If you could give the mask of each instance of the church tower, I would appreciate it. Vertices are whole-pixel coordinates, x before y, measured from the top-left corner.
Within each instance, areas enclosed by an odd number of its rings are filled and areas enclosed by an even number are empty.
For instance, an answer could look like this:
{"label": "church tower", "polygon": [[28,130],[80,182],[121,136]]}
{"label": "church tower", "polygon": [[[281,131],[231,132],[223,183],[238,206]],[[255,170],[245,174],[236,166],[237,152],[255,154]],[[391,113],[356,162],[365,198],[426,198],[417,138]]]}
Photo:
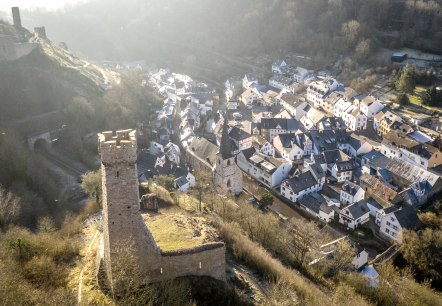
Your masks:
{"label": "church tower", "polygon": [[243,189],[243,181],[242,172],[236,164],[235,157],[232,153],[228,131],[229,128],[227,122],[227,118],[225,118],[223,127],[221,140],[219,150],[217,154],[217,160],[215,168],[215,185],[222,188],[222,189],[235,195],[241,193]]}

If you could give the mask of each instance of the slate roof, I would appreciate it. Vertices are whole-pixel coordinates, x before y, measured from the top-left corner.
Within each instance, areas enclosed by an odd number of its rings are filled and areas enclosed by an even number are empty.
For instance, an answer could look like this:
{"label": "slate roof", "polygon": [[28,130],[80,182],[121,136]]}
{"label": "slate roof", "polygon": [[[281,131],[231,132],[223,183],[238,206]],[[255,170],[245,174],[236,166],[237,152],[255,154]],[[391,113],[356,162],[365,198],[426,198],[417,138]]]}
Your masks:
{"label": "slate roof", "polygon": [[287,181],[290,187],[294,193],[297,193],[301,191],[311,187],[317,184],[316,180],[310,171],[302,173],[299,176],[288,179]]}
{"label": "slate roof", "polygon": [[239,141],[247,139],[253,136],[249,133],[248,133],[242,129],[239,128],[235,126],[233,127],[232,127],[229,133],[229,137],[237,141]]}
{"label": "slate roof", "polygon": [[357,162],[353,160],[350,160],[348,161],[337,162],[336,164],[338,173],[339,172],[346,171],[350,171],[356,169],[358,166]]}
{"label": "slate roof", "polygon": [[225,117],[222,133],[220,145],[219,150],[219,152],[221,156],[224,160],[233,157],[232,150],[232,148],[229,137],[229,130],[228,121]]}
{"label": "slate roof", "polygon": [[350,160],[349,155],[348,157],[345,153],[338,149],[333,149],[335,150],[329,150],[322,153],[322,154],[324,157],[325,162],[328,164],[332,164],[337,162],[346,161]]}
{"label": "slate roof", "polygon": [[347,180],[342,186],[342,190],[347,193],[353,196],[362,188],[360,186],[354,183]]}
{"label": "slate roof", "polygon": [[325,200],[320,194],[316,193],[312,193],[305,196],[301,199],[298,200],[299,203],[317,214],[321,211],[322,211],[327,214],[330,214],[333,210],[332,208],[327,205]]}
{"label": "slate roof", "polygon": [[320,179],[325,177],[326,173],[325,172],[320,165],[315,163],[316,164],[310,165],[310,170],[315,178],[319,181]]}
{"label": "slate roof", "polygon": [[292,147],[295,142],[296,145],[296,134],[290,133],[288,134],[280,134],[277,136],[280,140],[283,147],[286,148],[292,148]]}
{"label": "slate roof", "polygon": [[276,129],[280,127],[282,129],[289,131],[296,131],[301,129],[302,131],[302,125],[299,121],[295,119],[275,118],[262,118],[261,123],[261,129]]}
{"label": "slate roof", "polygon": [[140,151],[138,155],[137,162],[137,166],[138,176],[145,175],[147,179],[156,175],[161,175],[163,174],[172,175],[177,178],[182,176],[187,175],[188,171],[186,168],[179,167],[173,163],[171,163],[167,158],[162,168],[159,166],[155,167],[156,162],[159,157],[152,154],[144,151]]}
{"label": "slate roof", "polygon": [[293,81],[292,79],[285,77],[281,75],[275,75],[269,80],[272,81],[282,84],[286,86],[289,86]]}
{"label": "slate roof", "polygon": [[[437,174],[426,170],[405,161],[395,158],[391,159],[378,152],[380,154],[374,154],[369,157],[371,157],[368,162],[370,166],[376,169],[381,169],[383,168],[389,170],[392,174],[402,178],[406,181],[407,185],[409,185],[417,181],[426,180],[433,188],[436,183],[440,181],[440,176]],[[366,158],[367,154],[362,158]]]}
{"label": "slate roof", "polygon": [[300,101],[298,97],[291,93],[285,93],[281,95],[280,100],[281,100],[294,107],[297,107],[302,103],[304,102]]}
{"label": "slate roof", "polygon": [[410,206],[406,206],[399,210],[394,212],[395,216],[402,228],[409,229],[413,229],[418,227],[420,223],[415,210],[411,207]]}
{"label": "slate roof", "polygon": [[182,176],[180,177],[176,179],[175,178],[175,183],[180,187],[185,185],[190,181],[188,181],[186,176]]}
{"label": "slate roof", "polygon": [[355,220],[359,218],[368,213],[369,213],[369,209],[365,200],[362,200],[352,204],[345,208],[345,209],[349,211],[351,215],[354,219]]}
{"label": "slate roof", "polygon": [[192,141],[189,145],[187,149],[189,151],[190,151],[202,160],[206,161],[210,166],[214,166],[216,163],[216,156],[218,152],[219,148],[217,146],[206,139],[202,137],[194,137]]}
{"label": "slate roof", "polygon": [[244,155],[247,160],[248,160],[257,152],[255,148],[253,147],[251,147],[241,151]]}
{"label": "slate roof", "polygon": [[383,206],[377,201],[371,197],[366,200],[367,204],[369,204],[379,210],[383,208]]}
{"label": "slate roof", "polygon": [[347,127],[344,121],[341,117],[337,117],[333,116],[331,117],[327,117],[325,120],[331,123],[330,124],[331,129],[339,129],[346,130],[347,128]]}
{"label": "slate roof", "polygon": [[362,145],[362,144],[361,140],[355,137],[351,136],[348,142],[349,145],[356,151],[360,149]]}
{"label": "slate roof", "polygon": [[337,92],[333,92],[323,101],[326,103],[332,106],[334,106],[342,97],[343,96],[339,93]]}
{"label": "slate roof", "polygon": [[321,194],[322,194],[332,199],[338,199],[340,198],[340,194],[339,190],[335,189],[336,187],[333,186],[328,184],[324,184],[323,188],[321,192]]}

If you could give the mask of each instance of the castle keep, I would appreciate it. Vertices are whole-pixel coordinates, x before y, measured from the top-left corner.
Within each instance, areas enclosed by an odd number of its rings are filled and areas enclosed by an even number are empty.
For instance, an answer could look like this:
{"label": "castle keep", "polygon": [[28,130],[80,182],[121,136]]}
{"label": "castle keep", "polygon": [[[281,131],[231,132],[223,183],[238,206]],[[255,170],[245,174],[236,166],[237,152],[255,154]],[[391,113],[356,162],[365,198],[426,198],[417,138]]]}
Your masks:
{"label": "castle keep", "polygon": [[125,260],[118,251],[125,247],[134,253],[137,265],[146,276],[146,282],[154,282],[186,275],[205,275],[225,281],[225,244],[220,242],[205,244],[198,247],[165,252],[158,246],[140,213],[140,203],[137,172],[137,144],[134,130],[117,131],[115,137],[111,131],[98,134],[99,142],[99,151],[101,155],[102,188],[103,192],[103,235],[101,243],[100,258],[111,286],[113,281],[112,272],[116,262]]}

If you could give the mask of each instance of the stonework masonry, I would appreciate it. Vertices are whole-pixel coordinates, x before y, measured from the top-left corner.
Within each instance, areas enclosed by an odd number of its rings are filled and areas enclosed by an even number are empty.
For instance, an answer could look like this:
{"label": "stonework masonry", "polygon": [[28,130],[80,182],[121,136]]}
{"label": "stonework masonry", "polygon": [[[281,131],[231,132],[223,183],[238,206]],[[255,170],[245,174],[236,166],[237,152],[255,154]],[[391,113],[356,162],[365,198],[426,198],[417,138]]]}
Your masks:
{"label": "stonework masonry", "polygon": [[13,19],[13,23],[15,27],[21,28],[22,26],[20,14],[19,7],[13,7],[11,8]]}
{"label": "stonework masonry", "polygon": [[105,132],[98,134],[101,159],[102,185],[103,195],[103,257],[106,274],[112,287],[112,270],[115,265],[116,261],[124,261],[119,250],[127,248],[136,255],[137,264],[146,276],[146,282],[154,282],[186,275],[206,275],[225,281],[225,243],[212,243],[195,248],[182,250],[175,252],[163,252],[157,244],[141,216],[140,211],[140,203],[137,172],[137,145],[135,131],[131,130],[116,131],[116,136],[111,132]]}

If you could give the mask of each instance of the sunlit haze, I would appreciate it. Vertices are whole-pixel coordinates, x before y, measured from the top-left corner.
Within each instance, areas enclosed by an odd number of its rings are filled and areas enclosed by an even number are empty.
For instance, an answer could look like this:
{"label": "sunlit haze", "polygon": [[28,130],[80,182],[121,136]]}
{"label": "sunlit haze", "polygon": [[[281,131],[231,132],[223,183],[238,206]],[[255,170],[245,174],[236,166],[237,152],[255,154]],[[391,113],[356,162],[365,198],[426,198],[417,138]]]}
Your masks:
{"label": "sunlit haze", "polygon": [[19,6],[20,8],[24,8],[28,9],[33,8],[44,8],[50,10],[58,9],[68,4],[72,4],[80,2],[84,2],[84,0],[36,0],[38,1],[30,0],[2,0],[0,3],[0,11],[9,11],[11,7],[15,6]]}

